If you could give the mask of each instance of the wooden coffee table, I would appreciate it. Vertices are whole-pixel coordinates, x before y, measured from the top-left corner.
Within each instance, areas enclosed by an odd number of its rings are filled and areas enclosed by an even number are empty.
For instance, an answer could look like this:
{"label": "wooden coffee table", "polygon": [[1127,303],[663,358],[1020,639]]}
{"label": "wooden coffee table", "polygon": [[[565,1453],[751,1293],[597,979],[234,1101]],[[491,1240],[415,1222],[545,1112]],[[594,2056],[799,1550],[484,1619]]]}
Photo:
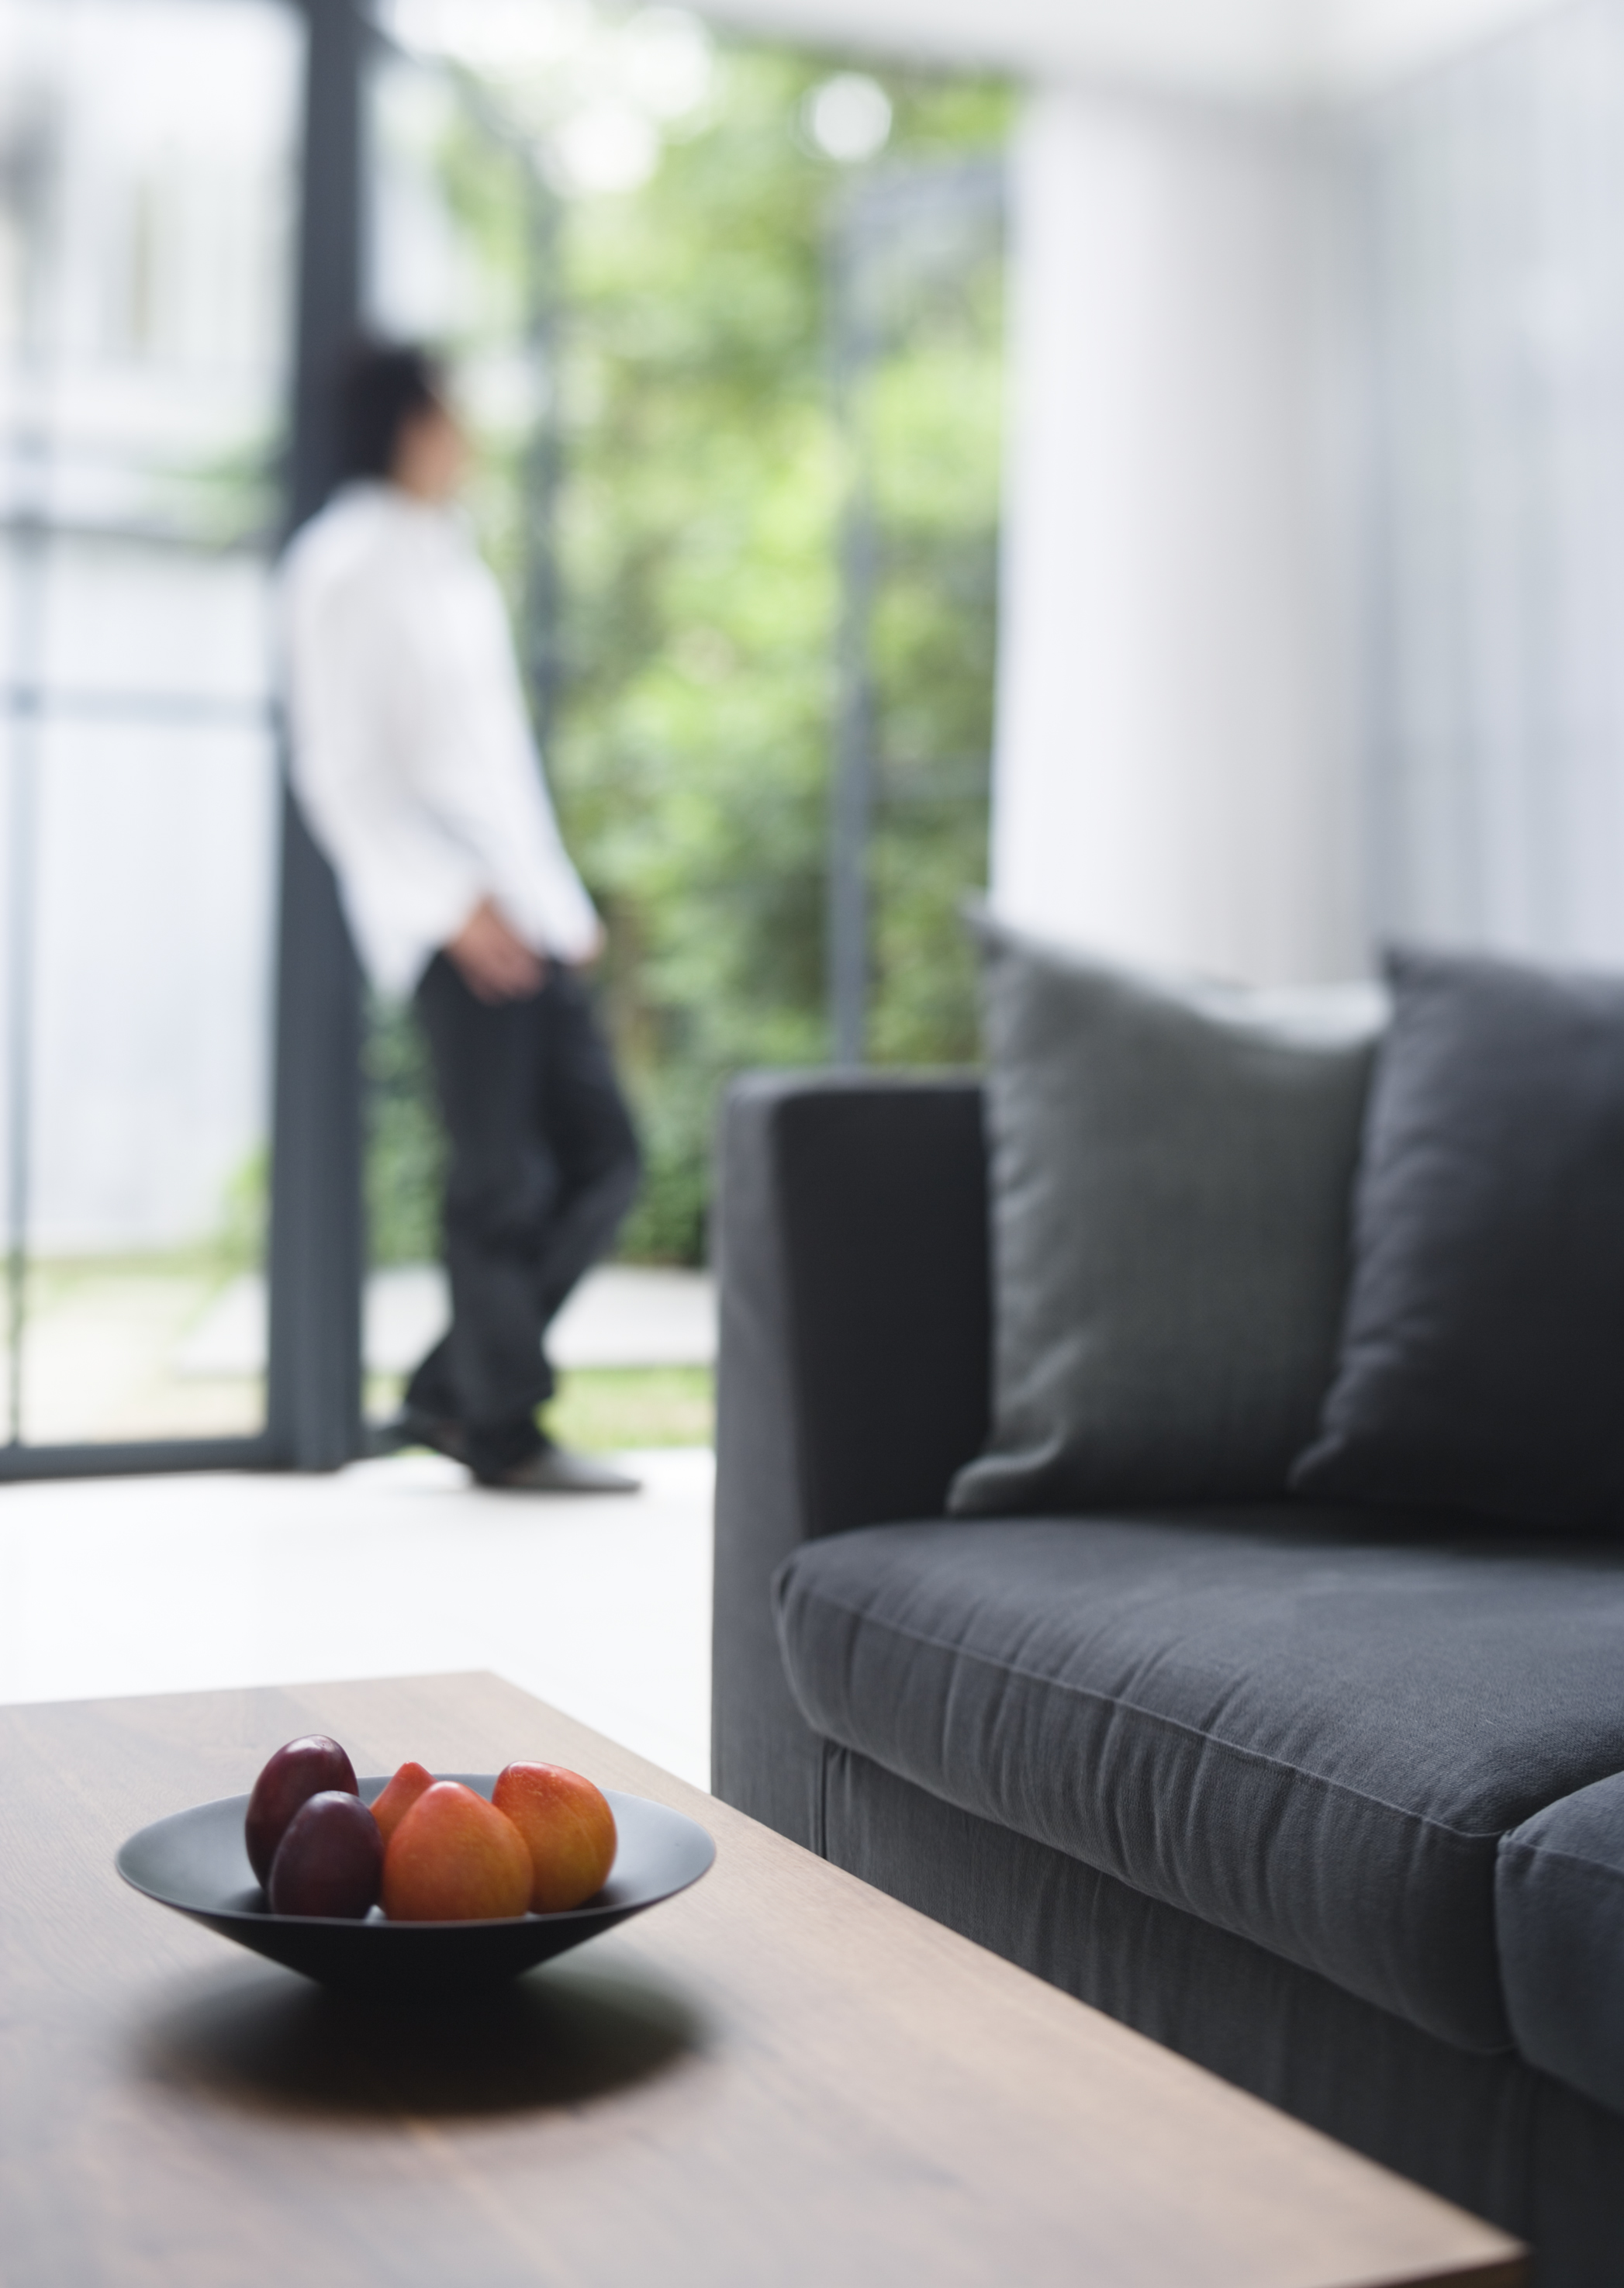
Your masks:
{"label": "wooden coffee table", "polygon": [[[479,1675],[0,1709],[0,2279],[10,2288],[906,2288],[913,2283],[1111,2288],[1359,2288],[1437,2282],[1509,2288],[1524,2277],[1515,2244],[821,1862],[493,1677]],[[474,2008],[425,2013],[345,2003],[258,1960],[122,1887],[111,1855],[130,1830],[196,1800],[244,1791],[271,1748],[310,1728],[337,1734],[364,1773],[414,1757],[444,1769],[495,1769],[513,1757],[560,1760],[689,1812],[716,1835],[718,1863],[696,1888]]]}

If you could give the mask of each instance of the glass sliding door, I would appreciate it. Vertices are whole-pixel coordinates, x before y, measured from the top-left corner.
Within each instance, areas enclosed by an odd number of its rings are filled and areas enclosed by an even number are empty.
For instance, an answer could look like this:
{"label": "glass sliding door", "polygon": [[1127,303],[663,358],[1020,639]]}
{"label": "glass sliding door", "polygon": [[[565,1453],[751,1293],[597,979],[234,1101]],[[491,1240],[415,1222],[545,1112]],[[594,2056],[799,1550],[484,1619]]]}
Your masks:
{"label": "glass sliding door", "polygon": [[[363,291],[368,324],[383,338],[431,340],[454,358],[459,406],[476,449],[467,504],[509,597],[536,728],[545,743],[555,684],[556,593],[553,526],[558,466],[554,354],[558,201],[498,70],[483,74],[461,57],[455,36],[464,33],[476,59],[501,58],[512,39],[526,55],[549,37],[544,23],[468,19],[424,21],[422,9],[384,6],[366,82],[367,222]],[[442,1143],[425,1053],[409,1008],[369,997],[365,1016],[367,1261],[364,1324],[368,1411],[379,1419],[396,1411],[407,1376],[449,1324],[449,1289],[439,1259]]]}
{"label": "glass sliding door", "polygon": [[281,467],[293,320],[305,17],[274,0],[0,0],[0,1204],[6,1244],[0,1430],[16,1469],[37,1449],[103,1449],[181,1440],[256,1439],[265,1425],[265,1245],[279,794],[268,684],[267,579],[281,523]]}

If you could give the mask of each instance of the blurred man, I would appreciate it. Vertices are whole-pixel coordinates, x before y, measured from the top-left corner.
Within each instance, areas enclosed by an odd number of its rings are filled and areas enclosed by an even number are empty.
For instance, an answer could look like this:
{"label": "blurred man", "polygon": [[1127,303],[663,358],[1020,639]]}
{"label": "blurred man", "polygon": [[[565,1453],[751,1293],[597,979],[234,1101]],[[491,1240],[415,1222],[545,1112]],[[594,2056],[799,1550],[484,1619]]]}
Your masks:
{"label": "blurred man", "polygon": [[375,984],[384,995],[411,994],[430,1048],[449,1152],[443,1235],[454,1310],[450,1331],[411,1376],[397,1433],[466,1462],[482,1484],[532,1491],[634,1491],[636,1482],[553,1444],[535,1421],[554,1383],[542,1345],[545,1329],[583,1272],[607,1250],[636,1191],[640,1169],[634,1133],[580,971],[601,948],[599,921],[563,847],[531,735],[501,595],[453,504],[467,448],[432,359],[412,347],[358,352],[345,377],[342,401],[345,482],[289,547],[281,595],[294,783],[311,828],[336,870],[353,938]]}

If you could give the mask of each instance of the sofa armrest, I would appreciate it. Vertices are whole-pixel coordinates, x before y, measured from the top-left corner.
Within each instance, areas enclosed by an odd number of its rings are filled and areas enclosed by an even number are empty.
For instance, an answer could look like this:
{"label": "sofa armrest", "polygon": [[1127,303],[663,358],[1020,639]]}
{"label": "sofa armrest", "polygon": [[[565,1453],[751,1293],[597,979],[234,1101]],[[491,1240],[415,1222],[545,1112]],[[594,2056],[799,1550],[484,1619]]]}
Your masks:
{"label": "sofa armrest", "polygon": [[746,1077],[730,1092],[721,1128],[716,1231],[720,1299],[713,1680],[713,1787],[723,1799],[812,1848],[820,1847],[820,1751],[789,1695],[775,1636],[770,1588],[776,1568],[803,1540],[865,1524],[941,1514],[952,1474],[981,1448],[988,1419],[989,1325],[986,1172],[979,1084],[973,1078],[773,1074]]}
{"label": "sofa armrest", "polygon": [[1497,1857],[1495,1902],[1496,1933],[1507,2009],[1517,2049],[1530,2063],[1614,2111],[1624,2114],[1624,1773],[1603,1779],[1544,1808],[1501,1839]]}

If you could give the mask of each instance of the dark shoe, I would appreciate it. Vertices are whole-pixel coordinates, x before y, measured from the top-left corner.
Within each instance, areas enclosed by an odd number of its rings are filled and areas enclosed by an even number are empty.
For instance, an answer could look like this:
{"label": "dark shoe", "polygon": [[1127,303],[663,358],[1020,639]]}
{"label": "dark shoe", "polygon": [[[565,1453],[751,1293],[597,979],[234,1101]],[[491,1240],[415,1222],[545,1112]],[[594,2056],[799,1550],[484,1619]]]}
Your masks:
{"label": "dark shoe", "polygon": [[381,1426],[377,1434],[382,1451],[397,1451],[406,1447],[423,1446],[460,1462],[467,1460],[466,1442],[460,1424],[408,1404],[390,1421]]}
{"label": "dark shoe", "polygon": [[639,1481],[593,1458],[547,1442],[523,1460],[489,1474],[477,1474],[479,1483],[495,1490],[519,1492],[568,1494],[630,1494],[642,1490]]}

